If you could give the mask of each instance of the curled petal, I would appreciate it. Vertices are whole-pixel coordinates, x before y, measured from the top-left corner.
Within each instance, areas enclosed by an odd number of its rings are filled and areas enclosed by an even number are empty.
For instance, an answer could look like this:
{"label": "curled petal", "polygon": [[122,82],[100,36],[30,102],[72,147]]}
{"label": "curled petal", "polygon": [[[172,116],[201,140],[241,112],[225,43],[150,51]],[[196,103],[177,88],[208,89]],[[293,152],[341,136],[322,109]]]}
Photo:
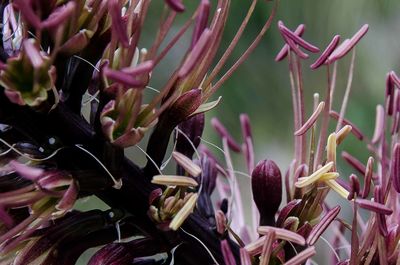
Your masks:
{"label": "curled petal", "polygon": [[339,213],[341,208],[339,207],[341,206],[336,206],[327,212],[324,216],[312,230],[310,234],[307,239],[307,244],[310,245],[314,245],[322,234],[328,227],[333,221]]}
{"label": "curled petal", "polygon": [[211,123],[213,127],[220,136],[221,138],[225,138],[227,139],[228,145],[232,150],[236,152],[240,152],[241,150],[240,146],[234,139],[228,131],[216,117],[212,118]]}
{"label": "curled petal", "polygon": [[299,136],[305,134],[315,123],[322,111],[323,111],[325,104],[324,102],[320,102],[319,104],[313,113],[310,117],[303,125],[303,126],[294,133],[295,136]]}
{"label": "curled petal", "polygon": [[393,213],[393,210],[384,205],[380,203],[364,199],[358,199],[357,202],[361,208],[369,210],[379,214],[390,215]]}

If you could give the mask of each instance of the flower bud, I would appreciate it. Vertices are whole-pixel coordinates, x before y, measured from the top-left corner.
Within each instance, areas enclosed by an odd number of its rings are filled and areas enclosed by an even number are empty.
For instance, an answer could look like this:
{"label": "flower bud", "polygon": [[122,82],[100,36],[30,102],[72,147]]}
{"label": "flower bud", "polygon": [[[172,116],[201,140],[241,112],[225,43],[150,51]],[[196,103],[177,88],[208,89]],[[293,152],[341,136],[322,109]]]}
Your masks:
{"label": "flower bud", "polygon": [[260,213],[260,225],[275,225],[275,215],[281,202],[282,196],[282,185],[281,174],[280,170],[276,164],[271,160],[264,160],[259,162],[255,168],[252,173],[252,186],[253,198],[258,209]]}

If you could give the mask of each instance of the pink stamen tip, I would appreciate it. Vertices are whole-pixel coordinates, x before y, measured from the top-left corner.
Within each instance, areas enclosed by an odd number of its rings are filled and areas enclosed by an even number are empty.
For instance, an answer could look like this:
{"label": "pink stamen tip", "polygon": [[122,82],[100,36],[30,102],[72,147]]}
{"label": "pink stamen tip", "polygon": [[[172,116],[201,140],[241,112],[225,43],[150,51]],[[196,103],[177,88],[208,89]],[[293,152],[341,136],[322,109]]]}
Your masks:
{"label": "pink stamen tip", "polygon": [[[289,48],[288,44],[285,44],[275,58],[275,60],[276,62],[281,61],[285,58],[286,58],[287,55],[290,47]],[[300,24],[296,29],[294,33],[300,37],[302,36],[305,30],[305,26],[304,24]]]}
{"label": "pink stamen tip", "polygon": [[182,2],[181,0],[165,0],[166,4],[173,10],[177,12],[181,12],[185,11],[185,7]]}
{"label": "pink stamen tip", "polygon": [[279,21],[278,24],[279,29],[281,33],[291,39],[296,44],[311,52],[315,53],[320,52],[320,49],[317,47],[311,44],[303,39],[286,27],[282,21]]}
{"label": "pink stamen tip", "polygon": [[332,53],[337,46],[340,40],[340,36],[339,35],[335,35],[331,42],[329,43],[327,47],[321,55],[310,67],[312,69],[316,69],[318,68],[325,63],[328,58]]}

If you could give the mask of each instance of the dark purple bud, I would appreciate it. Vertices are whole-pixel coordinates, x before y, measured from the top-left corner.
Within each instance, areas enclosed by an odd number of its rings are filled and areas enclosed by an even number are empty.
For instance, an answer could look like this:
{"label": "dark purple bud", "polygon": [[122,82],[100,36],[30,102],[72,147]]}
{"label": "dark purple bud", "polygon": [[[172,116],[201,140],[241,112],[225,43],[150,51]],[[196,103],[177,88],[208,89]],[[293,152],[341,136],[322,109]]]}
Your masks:
{"label": "dark purple bud", "polygon": [[252,186],[253,198],[256,205],[260,213],[260,225],[275,225],[275,215],[278,209],[281,202],[282,196],[282,179],[280,170],[278,166],[271,160],[264,160],[259,162],[255,168],[252,173]]}
{"label": "dark purple bud", "polygon": [[237,143],[228,131],[218,119],[214,117],[214,118],[211,119],[211,123],[213,127],[220,136],[222,138],[226,138],[229,148],[233,149],[232,150],[232,151],[239,152],[241,151],[240,145]]}
{"label": "dark purple bud", "polygon": [[187,119],[190,115],[196,111],[201,104],[202,102],[202,93],[200,89],[193,89],[181,95],[173,104],[170,109],[169,113],[170,117],[174,119],[174,121],[183,121]]}
{"label": "dark purple bud", "polygon": [[178,125],[177,138],[176,150],[190,158],[194,155],[194,149],[198,147],[200,143],[200,138],[202,135],[204,128],[205,121],[205,117],[204,113],[200,113],[195,115],[184,121]]}
{"label": "dark purple bud", "polygon": [[216,162],[211,158],[204,154],[201,158],[201,167],[202,171],[201,176],[202,190],[199,196],[197,204],[197,208],[201,215],[207,218],[212,224],[214,221],[214,209],[212,200],[211,195],[215,188],[218,171],[216,167]]}
{"label": "dark purple bud", "polygon": [[183,5],[182,0],[165,0],[166,4],[173,10],[177,12],[183,12],[185,10],[185,6]]}
{"label": "dark purple bud", "polygon": [[400,193],[400,144],[398,143],[397,142],[393,148],[391,163],[391,176],[394,189],[399,193]]}

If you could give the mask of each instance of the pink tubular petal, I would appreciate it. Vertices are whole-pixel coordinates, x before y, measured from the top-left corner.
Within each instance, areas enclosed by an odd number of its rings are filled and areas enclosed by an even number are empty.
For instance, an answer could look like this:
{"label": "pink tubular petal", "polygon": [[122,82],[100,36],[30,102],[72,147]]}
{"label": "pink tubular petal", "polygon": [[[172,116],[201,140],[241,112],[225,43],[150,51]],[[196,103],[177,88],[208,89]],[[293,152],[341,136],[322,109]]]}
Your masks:
{"label": "pink tubular petal", "polygon": [[121,8],[118,2],[118,0],[109,0],[108,4],[109,10],[110,16],[111,14],[112,21],[111,25],[114,33],[115,33],[118,39],[124,47],[128,47],[129,45],[129,40],[127,35],[126,26],[125,22],[122,20],[121,15]]}
{"label": "pink tubular petal", "polygon": [[358,199],[357,202],[361,208],[372,211],[379,214],[390,215],[393,213],[393,210],[384,205],[380,203],[364,199]]}
{"label": "pink tubular petal", "polygon": [[387,73],[386,78],[386,85],[385,94],[386,100],[388,103],[388,105],[386,105],[387,110],[387,114],[390,116],[393,114],[395,101],[394,89],[395,87],[393,81],[393,77],[392,79],[391,73]]}
{"label": "pink tubular petal", "polygon": [[319,104],[308,120],[303,124],[303,126],[294,133],[295,136],[299,136],[305,134],[315,123],[319,116],[323,110],[325,105],[325,104],[323,101],[319,103]]}
{"label": "pink tubular petal", "polygon": [[207,26],[210,10],[210,4],[209,0],[201,0],[200,6],[199,8],[199,12],[196,18],[196,23],[194,28],[191,46],[193,48],[199,39],[204,30]]}
{"label": "pink tubular petal", "polygon": [[278,25],[280,32],[292,40],[298,45],[311,52],[316,53],[320,51],[321,50],[317,47],[309,43],[303,39],[286,27],[282,21],[280,21],[279,20]]}
{"label": "pink tubular petal", "polygon": [[332,53],[337,46],[340,40],[340,36],[339,35],[335,35],[332,40],[328,45],[327,47],[321,55],[310,67],[312,69],[316,69],[318,68],[325,63],[325,62]]}
{"label": "pink tubular petal", "polygon": [[[364,176],[365,176],[363,192],[362,193],[362,198],[364,199],[369,195],[370,189],[373,173],[373,165],[374,161],[373,157],[369,157],[366,168]],[[400,153],[399,154],[400,156]]]}
{"label": "pink tubular petal", "polygon": [[17,104],[22,106],[26,104],[22,97],[21,93],[18,91],[11,90],[9,89],[5,89],[4,92],[6,96],[12,103]]}
{"label": "pink tubular petal", "polygon": [[107,67],[104,67],[103,71],[105,76],[110,79],[117,82],[129,87],[142,87],[144,84],[145,83],[141,80],[136,79],[129,74],[121,71],[111,69]]}
{"label": "pink tubular petal", "polygon": [[56,206],[56,207],[58,210],[67,211],[71,209],[72,209],[73,206],[78,197],[78,188],[74,180],[64,194],[62,198]]}
{"label": "pink tubular petal", "polygon": [[186,59],[178,73],[179,78],[185,78],[193,69],[199,62],[199,61],[202,55],[203,56],[210,39],[212,35],[212,33],[210,29],[204,29],[200,37],[191,51],[189,55]]}
{"label": "pink tubular petal", "polygon": [[24,50],[29,59],[32,64],[33,67],[37,69],[43,65],[43,59],[39,51],[35,45],[34,44],[34,40],[32,39],[28,39],[23,42],[23,44]]}
{"label": "pink tubular petal", "polygon": [[168,4],[169,7],[173,10],[177,12],[183,12],[185,10],[185,6],[183,4],[181,0],[165,0],[166,4]]}
{"label": "pink tubular petal", "polygon": [[302,251],[285,263],[283,264],[286,265],[298,265],[302,264],[309,258],[315,255],[316,253],[315,247],[313,246],[311,246]]}
{"label": "pink tubular petal", "polygon": [[151,61],[146,61],[134,67],[128,67],[121,69],[121,71],[130,75],[133,77],[143,74],[148,73],[154,68],[154,62],[150,60]]}
{"label": "pink tubular petal", "polygon": [[400,89],[400,78],[396,75],[397,74],[393,71],[390,72],[390,77],[392,81],[397,87],[398,88]]}
{"label": "pink tubular petal", "polygon": [[[290,47],[286,44],[285,44],[275,58],[276,63],[277,62],[283,60],[287,55]],[[300,37],[302,36],[305,30],[305,26],[304,24],[300,24],[296,29],[294,33]]]}
{"label": "pink tubular petal", "polygon": [[49,28],[59,26],[59,25],[67,20],[75,10],[76,6],[75,2],[71,1],[64,5],[63,5],[59,7],[52,13],[50,15],[46,20],[42,21],[42,24],[41,24],[43,28]]}
{"label": "pink tubular petal", "polygon": [[[377,214],[377,218],[378,226],[380,232],[382,236],[387,237],[388,233],[387,225],[386,222],[386,218],[384,214]],[[381,203],[383,206],[384,201],[382,191],[380,186],[378,185],[376,185],[374,191],[374,199],[377,203]]]}
{"label": "pink tubular petal", "polygon": [[276,235],[276,238],[279,239],[292,242],[303,246],[306,244],[306,240],[300,235],[294,232],[282,228],[278,228],[270,226],[261,226],[257,229],[260,234],[265,235],[273,231]]}
{"label": "pink tubular petal", "polygon": [[226,265],[236,265],[235,257],[234,256],[229,245],[228,241],[226,240],[222,240],[221,243],[221,248],[224,260]]}
{"label": "pink tubular petal", "polygon": [[[360,140],[363,140],[364,138],[364,136],[360,129],[358,127],[348,120],[344,118],[343,117],[343,121],[342,121],[344,125],[350,125],[352,128],[351,132],[352,132],[354,136]],[[338,120],[340,115],[335,111],[331,110],[329,114],[330,116],[336,120]]]}
{"label": "pink tubular petal", "polygon": [[308,245],[314,245],[317,241],[318,239],[333,221],[339,213],[341,208],[340,206],[336,206],[327,212],[325,215],[312,230],[306,241]]}
{"label": "pink tubular petal", "polygon": [[376,116],[375,129],[374,134],[372,140],[371,139],[372,144],[375,144],[379,142],[384,133],[384,114],[385,116],[384,107],[383,109],[382,105],[377,105],[376,110]]}
{"label": "pink tubular petal", "polygon": [[289,46],[292,51],[298,56],[303,59],[307,59],[309,56],[309,55],[303,52],[297,45],[294,41],[285,35],[283,34],[281,34],[285,41]]}
{"label": "pink tubular petal", "polygon": [[260,265],[268,265],[269,263],[271,254],[273,250],[273,243],[275,240],[275,233],[276,232],[272,231],[266,235],[266,237],[264,243],[261,254],[261,260]]}
{"label": "pink tubular petal", "polygon": [[20,176],[24,178],[32,181],[36,181],[41,177],[42,177],[44,172],[42,169],[31,167],[13,160],[14,161],[10,161],[10,165]]}
{"label": "pink tubular petal", "polygon": [[331,63],[344,57],[347,53],[351,51],[354,47],[361,39],[367,32],[369,28],[368,24],[364,24],[360,29],[349,41],[340,46],[340,51],[338,47],[338,51],[331,55],[328,60]]}
{"label": "pink tubular petal", "polygon": [[349,192],[348,200],[351,200],[357,196],[360,195],[360,184],[358,178],[355,174],[351,174],[349,178],[350,178],[350,194]]}
{"label": "pink tubular petal", "polygon": [[222,138],[226,138],[228,143],[228,145],[232,150],[236,152],[240,152],[241,150],[240,146],[229,133],[227,130],[218,119],[214,117],[214,118],[211,119],[211,123],[213,127],[219,135]]}
{"label": "pink tubular petal", "polygon": [[397,193],[400,193],[400,143],[396,143],[393,148],[392,154],[391,165],[391,178],[393,185],[394,188]]}
{"label": "pink tubular petal", "polygon": [[251,265],[252,263],[251,264],[251,259],[249,254],[245,248],[241,248],[240,251],[240,255],[241,265]]}
{"label": "pink tubular petal", "polygon": [[35,13],[31,6],[30,1],[24,0],[14,0],[13,2],[19,10],[20,10],[23,17],[28,23],[34,27],[34,28],[39,29],[41,28],[41,23],[40,19]]}

